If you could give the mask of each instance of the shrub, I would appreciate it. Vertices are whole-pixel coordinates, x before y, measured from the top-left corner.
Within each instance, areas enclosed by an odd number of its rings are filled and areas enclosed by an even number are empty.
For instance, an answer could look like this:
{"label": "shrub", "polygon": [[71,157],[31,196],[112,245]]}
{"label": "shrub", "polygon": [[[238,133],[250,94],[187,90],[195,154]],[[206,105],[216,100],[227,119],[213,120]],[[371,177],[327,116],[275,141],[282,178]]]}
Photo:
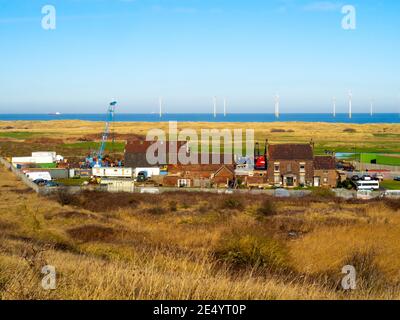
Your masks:
{"label": "shrub", "polygon": [[67,189],[63,188],[59,188],[59,189],[56,194],[56,198],[59,203],[63,206],[72,204],[74,200],[74,196],[69,193]]}
{"label": "shrub", "polygon": [[287,251],[285,247],[275,240],[262,236],[246,235],[242,236],[236,235],[222,241],[222,242],[215,252],[215,257],[220,261],[228,264],[234,267],[244,268],[249,267],[256,267],[266,268],[270,271],[275,271],[279,269],[287,269]]}
{"label": "shrub", "polygon": [[318,198],[328,199],[332,199],[336,197],[336,195],[331,189],[327,188],[324,188],[320,187],[322,188],[317,188],[313,190],[311,195]]}
{"label": "shrub", "polygon": [[268,199],[264,199],[259,208],[257,209],[257,213],[264,216],[272,216],[277,214],[277,209],[275,204],[272,200]]}
{"label": "shrub", "polygon": [[400,210],[400,200],[396,199],[385,199],[384,202],[387,207],[395,211],[396,211]]}
{"label": "shrub", "polygon": [[284,129],[278,129],[274,128],[269,131],[272,133],[283,133],[287,131]]}
{"label": "shrub", "polygon": [[343,130],[343,132],[348,133],[355,133],[358,131],[356,129],[352,128],[347,128]]}
{"label": "shrub", "polygon": [[177,202],[175,201],[170,201],[169,204],[169,210],[172,212],[176,212],[177,210]]}
{"label": "shrub", "polygon": [[147,209],[147,212],[151,214],[158,215],[164,214],[165,213],[165,209],[161,207],[157,206]]}
{"label": "shrub", "polygon": [[385,286],[386,282],[385,277],[383,273],[377,265],[375,261],[376,255],[374,251],[370,249],[362,251],[363,250],[356,250],[345,259],[343,265],[350,265],[354,267],[356,271],[357,281],[357,287],[360,289],[365,289],[369,290],[374,289],[379,289]]}
{"label": "shrub", "polygon": [[241,200],[237,198],[233,197],[231,197],[226,199],[225,199],[221,205],[222,209],[229,209],[240,210],[244,208],[244,206]]}

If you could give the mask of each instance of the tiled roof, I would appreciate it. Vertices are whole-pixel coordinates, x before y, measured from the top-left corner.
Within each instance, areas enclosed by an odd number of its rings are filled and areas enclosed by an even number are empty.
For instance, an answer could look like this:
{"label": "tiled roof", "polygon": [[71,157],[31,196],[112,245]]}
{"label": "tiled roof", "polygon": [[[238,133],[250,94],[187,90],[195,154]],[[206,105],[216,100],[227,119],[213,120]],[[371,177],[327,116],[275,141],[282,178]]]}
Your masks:
{"label": "tiled roof", "polygon": [[336,165],[334,157],[330,156],[318,156],[314,158],[314,169],[319,170],[332,170],[336,169]]}
{"label": "tiled roof", "polygon": [[311,144],[278,144],[274,145],[268,145],[268,159],[271,160],[313,160],[313,150]]}
{"label": "tiled roof", "polygon": [[[132,139],[127,141],[127,143],[125,147],[125,152],[128,153],[146,153],[147,149],[153,144],[157,142],[151,141],[145,141],[136,139]],[[172,144],[171,146],[171,150],[173,151],[177,150],[178,152],[180,148],[186,144],[186,142],[184,141],[175,141],[171,142],[166,142],[166,146],[167,154],[170,149],[170,144]]]}

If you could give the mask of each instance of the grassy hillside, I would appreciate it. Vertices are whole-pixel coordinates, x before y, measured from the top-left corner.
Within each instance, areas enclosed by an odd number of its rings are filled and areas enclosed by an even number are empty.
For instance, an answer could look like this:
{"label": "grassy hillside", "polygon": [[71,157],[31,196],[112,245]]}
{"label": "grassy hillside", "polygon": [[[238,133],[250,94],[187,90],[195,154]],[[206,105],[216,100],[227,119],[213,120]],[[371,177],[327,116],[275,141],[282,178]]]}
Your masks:
{"label": "grassy hillside", "polygon": [[[344,299],[399,298],[400,264],[400,203],[391,201],[379,201],[364,203],[345,202],[331,197],[329,191],[303,199],[275,200],[259,196],[240,196],[209,194],[169,194],[159,195],[86,193],[72,197],[61,192],[52,199],[39,196],[29,190],[9,172],[0,166],[0,299],[285,299]],[[340,287],[342,266],[353,264],[358,272],[358,288],[353,292],[343,292]],[[58,277],[57,290],[45,291],[40,286],[42,265],[55,265]]]}

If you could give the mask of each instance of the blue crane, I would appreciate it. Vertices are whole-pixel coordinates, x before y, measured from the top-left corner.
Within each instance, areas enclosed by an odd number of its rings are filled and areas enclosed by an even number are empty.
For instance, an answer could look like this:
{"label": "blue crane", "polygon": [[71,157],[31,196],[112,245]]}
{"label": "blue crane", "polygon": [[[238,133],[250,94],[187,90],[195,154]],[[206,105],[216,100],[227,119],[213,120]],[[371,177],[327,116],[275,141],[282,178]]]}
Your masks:
{"label": "blue crane", "polygon": [[96,162],[90,161],[88,162],[91,162],[91,167],[102,167],[102,161],[106,145],[106,143],[108,139],[110,131],[110,125],[113,121],[114,120],[115,110],[117,103],[118,102],[114,101],[110,103],[107,111],[105,127],[104,131],[102,135],[102,141],[99,149],[97,152],[96,156],[97,160]]}

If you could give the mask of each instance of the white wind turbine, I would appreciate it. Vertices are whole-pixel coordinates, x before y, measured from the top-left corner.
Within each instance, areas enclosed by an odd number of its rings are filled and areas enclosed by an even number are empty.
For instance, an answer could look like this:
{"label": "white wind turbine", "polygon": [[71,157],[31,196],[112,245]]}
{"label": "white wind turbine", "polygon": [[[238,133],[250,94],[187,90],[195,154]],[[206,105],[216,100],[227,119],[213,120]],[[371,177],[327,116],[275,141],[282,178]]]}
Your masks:
{"label": "white wind turbine", "polygon": [[336,117],[336,97],[334,97],[333,100],[333,117]]}
{"label": "white wind turbine", "polygon": [[374,101],[372,98],[370,101],[370,116],[373,116],[374,108]]}
{"label": "white wind turbine", "polygon": [[224,116],[225,118],[227,114],[226,109],[227,105],[226,98],[224,98]]}
{"label": "white wind turbine", "polygon": [[352,116],[352,93],[350,90],[348,95],[349,97],[349,117],[351,120]]}
{"label": "white wind turbine", "polygon": [[279,94],[276,94],[275,99],[275,117],[278,118],[279,118],[280,114],[280,98]]}
{"label": "white wind turbine", "polygon": [[217,98],[218,97],[214,96],[213,101],[213,108],[214,106],[213,113],[215,119],[217,115]]}
{"label": "white wind turbine", "polygon": [[159,97],[159,114],[160,118],[162,117],[163,113],[162,106],[163,108],[163,101],[162,97]]}

